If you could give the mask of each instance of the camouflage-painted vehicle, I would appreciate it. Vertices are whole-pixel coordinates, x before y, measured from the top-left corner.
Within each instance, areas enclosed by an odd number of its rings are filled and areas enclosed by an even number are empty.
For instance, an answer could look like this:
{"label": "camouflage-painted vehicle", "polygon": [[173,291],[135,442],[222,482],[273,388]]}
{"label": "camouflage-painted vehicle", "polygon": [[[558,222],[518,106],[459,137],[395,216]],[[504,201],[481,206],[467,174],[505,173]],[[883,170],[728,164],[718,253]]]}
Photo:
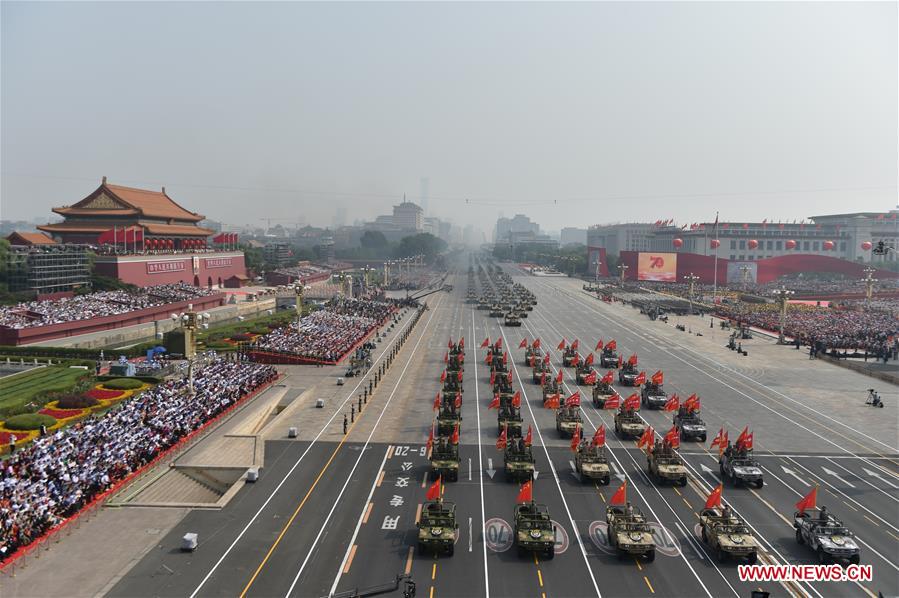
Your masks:
{"label": "camouflage-painted vehicle", "polygon": [[687,472],[682,458],[669,446],[657,441],[653,448],[647,454],[647,471],[651,479],[653,479],[658,483],[669,483],[679,485],[683,487],[687,485]]}
{"label": "camouflage-painted vehicle", "polygon": [[422,506],[421,516],[417,524],[418,530],[418,554],[424,554],[431,552],[436,554],[443,553],[451,557],[454,553],[454,548],[458,526],[455,515],[455,504],[450,502],[436,501],[432,502],[425,502]]}
{"label": "camouflage-painted vehicle", "polygon": [[619,409],[616,413],[614,419],[614,426],[616,434],[622,437],[629,438],[637,438],[642,435],[645,430],[645,423],[636,412],[629,410],[623,410]]}
{"label": "camouflage-painted vehicle", "polygon": [[583,432],[581,415],[579,407],[571,407],[561,406],[556,412],[556,428],[561,436],[570,438],[574,436],[576,430],[580,425],[580,436],[583,437]]}
{"label": "camouflage-painted vehicle", "polygon": [[617,550],[619,560],[629,555],[643,556],[651,563],[655,558],[655,545],[650,527],[641,511],[629,504],[625,506],[608,506],[606,510],[607,532],[609,544]]}
{"label": "camouflage-painted vehicle", "polygon": [[859,564],[860,560],[860,550],[852,532],[837,518],[827,513],[825,506],[815,517],[806,512],[795,512],[794,517],[794,526],[796,530],[796,540],[800,545],[806,544],[816,552],[819,563],[825,564],[831,561],[844,563]]}
{"label": "camouflage-painted vehicle", "polygon": [[723,509],[715,508],[701,510],[700,515],[701,536],[703,540],[710,548],[720,562],[724,562],[729,557],[746,559],[749,564],[756,564],[759,545],[744,522],[735,515],[728,506]]}
{"label": "camouflage-painted vehicle", "polygon": [[546,505],[530,502],[516,505],[514,515],[514,542],[520,557],[528,553],[539,553],[546,559],[553,559],[555,552],[555,530]]}
{"label": "camouflage-painted vehicle", "polygon": [[441,405],[437,418],[437,427],[438,435],[444,435],[448,436],[452,434],[456,426],[461,423],[461,415],[453,403],[444,400]]}
{"label": "camouflage-painted vehicle", "polygon": [[552,373],[547,365],[543,363],[542,359],[536,359],[532,371],[532,380],[534,384],[540,384],[544,373],[545,373],[548,381],[552,377]]}
{"label": "camouflage-painted vehicle", "polygon": [[639,373],[636,366],[625,362],[620,370],[618,375],[619,383],[625,386],[634,386],[634,383]]}
{"label": "camouflage-painted vehicle", "polygon": [[527,312],[533,309],[530,305],[528,305],[522,303],[518,303],[513,310],[520,318],[527,318],[529,314]]}
{"label": "camouflage-painted vehicle", "polygon": [[661,385],[650,382],[647,382],[643,387],[641,391],[641,397],[643,405],[650,409],[663,409],[668,400],[668,394],[663,390]]}
{"label": "camouflage-painted vehicle", "polygon": [[550,396],[560,395],[562,391],[561,386],[554,377],[548,375],[546,383],[542,389],[542,395],[544,404]]}
{"label": "camouflage-painted vehicle", "polygon": [[575,467],[576,471],[581,477],[581,481],[591,480],[595,480],[604,485],[610,484],[610,468],[608,459],[605,453],[605,447],[595,447],[591,440],[585,440],[580,443],[575,458]]}
{"label": "camouflage-painted vehicle", "polygon": [[507,434],[510,438],[521,436],[522,430],[522,419],[519,408],[512,406],[510,402],[501,406],[498,412],[498,434],[505,428],[507,429]]}
{"label": "camouflage-painted vehicle", "polygon": [[457,375],[448,375],[443,385],[443,391],[442,391],[444,395],[454,394],[458,393],[459,394],[463,393],[462,383],[458,379]]}
{"label": "camouflage-painted vehicle", "polygon": [[689,411],[682,406],[674,416],[673,423],[680,432],[680,436],[681,440],[695,440],[705,443],[707,436],[707,428],[698,411]]}
{"label": "camouflage-painted vehicle", "polygon": [[592,396],[594,406],[599,409],[603,409],[607,400],[611,398],[616,394],[610,383],[599,382],[593,387]]}
{"label": "camouflage-painted vehicle", "polygon": [[617,369],[619,356],[614,350],[603,349],[603,350],[600,356],[600,366],[605,369]]}
{"label": "camouflage-painted vehicle", "polygon": [[743,484],[754,485],[758,488],[762,488],[764,484],[762,470],[759,463],[752,456],[752,452],[743,450],[738,451],[732,447],[728,446],[719,459],[719,469],[722,480],[728,480],[732,485],[737,486]]}
{"label": "camouflage-painted vehicle", "polygon": [[432,447],[430,461],[432,480],[441,475],[443,480],[448,482],[450,481],[454,482],[458,480],[459,464],[459,449],[458,444],[452,443],[450,436],[440,436],[435,441]]}
{"label": "camouflage-painted vehicle", "polygon": [[563,354],[563,365],[566,367],[572,367],[575,357],[578,353],[576,349],[572,349],[570,345],[564,349]]}
{"label": "camouflage-painted vehicle", "polygon": [[511,327],[520,327],[522,324],[520,319],[517,313],[513,311],[509,311],[509,312],[505,314],[504,325]]}
{"label": "camouflage-painted vehicle", "polygon": [[502,305],[495,302],[490,308],[489,317],[504,317],[505,311]]}
{"label": "camouflage-painted vehicle", "polygon": [[579,363],[576,368],[576,380],[578,385],[584,385],[588,383],[584,380],[591,374],[596,372],[590,365],[584,365],[583,363]]}
{"label": "camouflage-painted vehicle", "polygon": [[480,310],[489,310],[491,307],[491,302],[483,298],[478,300],[477,309]]}
{"label": "camouflage-painted vehicle", "polygon": [[523,438],[508,438],[504,452],[504,459],[505,475],[507,480],[523,482],[532,479],[534,474],[535,464],[531,446],[526,445]]}
{"label": "camouflage-painted vehicle", "polygon": [[[537,364],[543,365],[542,362],[543,353],[542,349],[538,346],[535,350],[530,344],[526,349],[524,359],[524,365],[536,368]],[[532,365],[531,359],[534,358],[534,362]]]}

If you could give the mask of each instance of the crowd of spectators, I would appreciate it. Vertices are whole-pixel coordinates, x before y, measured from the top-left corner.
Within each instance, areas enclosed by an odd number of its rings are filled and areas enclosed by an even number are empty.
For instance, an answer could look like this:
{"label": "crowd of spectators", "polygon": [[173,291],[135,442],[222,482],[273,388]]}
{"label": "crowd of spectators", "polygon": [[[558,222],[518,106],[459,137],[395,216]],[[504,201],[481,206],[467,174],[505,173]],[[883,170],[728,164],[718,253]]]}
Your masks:
{"label": "crowd of spectators", "polygon": [[276,377],[274,367],[252,363],[215,360],[195,372],[194,393],[190,394],[187,379],[167,381],[127,402],[118,409],[97,417],[93,417],[44,437],[0,463],[0,563],[67,518],[71,517],[96,497],[208,422],[248,393]]}
{"label": "crowd of spectators", "polygon": [[355,345],[375,328],[383,323],[395,309],[395,304],[391,302],[339,298],[333,300],[322,309],[303,317],[298,325],[292,325],[277,329],[257,340],[256,348],[267,351],[286,353],[297,356],[324,362],[337,361]]}
{"label": "crowd of spectators", "polygon": [[25,302],[14,305],[0,307],[0,327],[19,329],[43,326],[121,314],[180,301],[189,300],[211,295],[217,291],[182,283],[176,283],[141,288],[134,291],[121,290],[105,291],[50,300]]}

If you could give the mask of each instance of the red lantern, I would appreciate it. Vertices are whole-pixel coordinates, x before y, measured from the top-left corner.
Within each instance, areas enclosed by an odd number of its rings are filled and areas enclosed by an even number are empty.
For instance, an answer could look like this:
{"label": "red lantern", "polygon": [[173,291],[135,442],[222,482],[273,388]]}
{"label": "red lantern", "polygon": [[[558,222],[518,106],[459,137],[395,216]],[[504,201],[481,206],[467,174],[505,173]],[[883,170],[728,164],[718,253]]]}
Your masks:
{"label": "red lantern", "polygon": [[166,244],[167,244],[167,248],[170,249],[174,248],[174,243],[173,239],[167,239]]}
{"label": "red lantern", "polygon": [[712,249],[717,249],[720,245],[720,241],[717,239],[713,239],[710,241],[710,245]]}
{"label": "red lantern", "polygon": [[832,241],[828,240],[823,242],[823,249],[826,250],[833,250],[835,247],[835,243]]}
{"label": "red lantern", "polygon": [[864,241],[863,243],[862,241],[861,248],[865,251],[867,251],[872,249],[873,245],[872,243],[868,241]]}
{"label": "red lantern", "polygon": [[757,248],[759,244],[757,240],[753,239],[752,239],[748,241],[748,248],[751,249],[755,249]]}
{"label": "red lantern", "polygon": [[786,240],[785,245],[786,249],[791,250],[795,249],[797,246],[797,242],[794,240]]}
{"label": "red lantern", "polygon": [[675,248],[681,248],[683,245],[683,240],[679,238],[675,238],[673,241],[673,244]]}

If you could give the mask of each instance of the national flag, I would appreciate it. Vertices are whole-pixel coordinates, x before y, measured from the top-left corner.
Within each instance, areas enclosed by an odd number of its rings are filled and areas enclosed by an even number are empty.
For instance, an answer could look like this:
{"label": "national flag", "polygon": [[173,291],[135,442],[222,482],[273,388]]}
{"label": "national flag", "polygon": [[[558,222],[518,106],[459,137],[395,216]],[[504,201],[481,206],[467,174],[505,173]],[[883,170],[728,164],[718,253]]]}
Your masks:
{"label": "national flag", "polygon": [[585,366],[589,366],[593,364],[594,362],[594,355],[595,354],[591,353],[585,358],[584,363]]}
{"label": "national flag", "polygon": [[521,504],[531,502],[533,501],[532,490],[532,480],[529,480],[520,487],[520,490],[516,499],[516,504]]}
{"label": "national flag", "polygon": [[636,377],[634,380],[634,386],[640,386],[646,383],[646,375],[644,371],[641,371]]}
{"label": "national flag", "polygon": [[645,444],[648,447],[652,446],[654,435],[654,431],[651,426],[647,426],[637,443],[637,448],[643,448]]}
{"label": "national flag", "polygon": [[430,486],[426,494],[426,500],[431,501],[435,501],[440,499],[442,493],[441,490],[442,481],[441,476],[438,476],[437,480]]}
{"label": "national flag", "polygon": [[522,339],[519,344],[519,348],[523,348],[527,347],[528,343],[527,339],[526,337]]}
{"label": "national flag", "polygon": [[459,348],[464,348],[464,337],[461,337],[458,344]]}
{"label": "national flag", "polygon": [[459,424],[457,423],[454,428],[454,430],[451,437],[451,443],[454,444],[459,444],[459,434],[460,430],[459,428]]}
{"label": "national flag", "polygon": [[530,367],[534,367],[535,365],[535,356],[531,355],[528,360],[528,364]]}
{"label": "national flag", "polygon": [[579,339],[574,339],[576,340],[571,343],[571,349],[576,351],[578,349],[579,345]]}
{"label": "national flag", "polygon": [[546,372],[542,372],[540,382],[541,387],[546,385],[546,381],[547,377]]}
{"label": "national flag", "polygon": [[502,338],[498,338],[494,345],[498,351],[502,346]]}
{"label": "national flag", "polygon": [[557,347],[557,350],[561,350],[565,349],[566,345],[566,342],[564,338],[563,338]]}
{"label": "national flag", "polygon": [[611,397],[605,401],[603,409],[607,410],[611,410],[618,409],[620,405],[621,399],[620,395],[616,393]]}
{"label": "national flag", "polygon": [[628,359],[628,363],[629,365],[636,366],[638,362],[638,358],[636,354],[637,353],[633,353]]}
{"label": "national flag", "polygon": [[433,444],[434,438],[434,432],[433,421],[429,432],[429,436],[426,445],[426,450],[429,460],[430,458],[431,452]]}
{"label": "national flag", "polygon": [[739,450],[744,450],[746,451],[753,450],[753,433],[749,433],[743,440],[742,442],[738,441],[735,447]]}
{"label": "national flag", "polygon": [[498,394],[495,394],[493,399],[489,405],[488,406],[488,410],[496,408],[498,409],[500,406],[500,398]]}
{"label": "national flag", "polygon": [[601,380],[602,383],[607,384],[612,384],[614,379],[614,375],[612,371],[608,371],[603,377]]}
{"label": "national flag", "polygon": [[524,442],[525,446],[531,446],[532,444],[532,429],[530,425],[529,426],[527,433],[524,438]]}
{"label": "national flag", "polygon": [[713,439],[710,445],[710,449],[720,445],[722,441],[725,437],[725,430],[722,426],[717,434]]}
{"label": "national flag", "polygon": [[795,505],[798,513],[802,513],[807,510],[816,508],[816,503],[818,486],[817,485]]}
{"label": "national flag", "polygon": [[580,424],[576,424],[575,430],[570,443],[570,447],[573,452],[577,452],[580,441]]}
{"label": "national flag", "polygon": [[684,404],[688,412],[697,411],[701,411],[701,399],[694,393],[688,398]]}
{"label": "national flag", "polygon": [[504,351],[502,357],[502,361],[503,365],[506,365],[507,363],[508,356],[507,352]]}
{"label": "national flag", "polygon": [[596,383],[597,377],[597,372],[593,371],[585,377],[584,378],[584,384],[587,385],[593,385]]}
{"label": "national flag", "polygon": [[743,443],[745,443],[746,439],[749,434],[749,429],[747,425],[737,438],[736,443],[736,448],[739,449]]}
{"label": "national flag", "polygon": [[560,369],[557,374],[555,380],[557,384],[562,384],[563,376],[563,371]]}
{"label": "national flag", "polygon": [[609,501],[609,504],[613,506],[621,506],[625,505],[627,501],[626,496],[627,480],[625,479],[620,486],[612,496]]}
{"label": "national flag", "polygon": [[596,345],[595,350],[596,351],[600,351],[603,347],[603,340],[601,339],[599,339]]}
{"label": "national flag", "polygon": [[658,370],[652,375],[651,380],[653,384],[658,385],[663,385],[664,376],[662,371]]}
{"label": "national flag", "polygon": [[444,359],[444,363],[448,363],[448,352],[445,352]]}
{"label": "national flag", "polygon": [[574,393],[565,399],[565,407],[580,407],[580,391],[575,391]]}
{"label": "national flag", "polygon": [[507,440],[507,426],[504,426],[502,431],[496,442],[496,446],[497,450],[503,450],[506,448]]}
{"label": "national flag", "polygon": [[448,349],[452,349],[453,347],[453,343],[451,337],[450,337],[448,341],[447,347]]}
{"label": "national flag", "polygon": [[680,440],[679,436],[679,432],[676,426],[672,426],[672,428],[664,435],[663,441],[673,448],[679,448],[679,444]]}
{"label": "national flag", "polygon": [[433,408],[436,412],[440,407],[440,395],[438,392],[433,403]]}
{"label": "national flag", "polygon": [[481,343],[480,347],[483,348],[489,347],[490,344],[489,337],[488,337],[484,339],[485,340]]}
{"label": "national flag", "polygon": [[511,403],[512,407],[516,408],[520,408],[521,404],[521,396],[520,391],[516,391],[511,400]]}
{"label": "national flag", "polygon": [[601,424],[596,430],[594,435],[592,441],[593,446],[598,448],[605,446],[606,439],[605,438],[605,429],[604,424]]}
{"label": "national flag", "polygon": [[626,410],[637,411],[640,407],[640,397],[637,393],[633,393],[624,401],[623,405],[623,409]]}
{"label": "national flag", "polygon": [[674,393],[667,401],[664,407],[664,412],[673,412],[678,410],[680,405],[679,404],[679,397]]}
{"label": "national flag", "polygon": [[571,365],[573,366],[577,366],[579,362],[579,354],[577,353],[576,352],[571,361]]}
{"label": "national flag", "polygon": [[441,382],[445,382],[447,377],[447,373],[445,369],[441,374],[440,379]]}
{"label": "national flag", "polygon": [[541,340],[538,338],[533,341],[532,346],[534,349],[538,349],[540,346]]}
{"label": "national flag", "polygon": [[455,403],[455,407],[457,410],[461,408],[462,404],[462,399],[461,394],[456,395]]}
{"label": "national flag", "polygon": [[709,495],[705,504],[705,509],[719,508],[721,505],[721,501],[723,488],[723,484],[719,484],[718,486],[711,491]]}
{"label": "national flag", "polygon": [[612,339],[605,345],[605,349],[609,351],[613,351],[618,348],[617,347],[617,343],[615,339]]}

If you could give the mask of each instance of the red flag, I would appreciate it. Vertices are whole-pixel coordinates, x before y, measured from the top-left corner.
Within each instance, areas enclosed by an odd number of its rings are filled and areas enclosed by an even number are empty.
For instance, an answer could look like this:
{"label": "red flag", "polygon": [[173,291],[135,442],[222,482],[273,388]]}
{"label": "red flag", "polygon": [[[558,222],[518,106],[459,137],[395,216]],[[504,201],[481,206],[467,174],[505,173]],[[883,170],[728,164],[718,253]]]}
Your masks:
{"label": "red flag", "polygon": [[530,425],[529,426],[528,431],[524,439],[525,446],[531,446],[532,444],[532,429]]}
{"label": "red flag", "polygon": [[579,354],[577,353],[576,352],[571,361],[571,365],[573,366],[577,366],[580,360]]}
{"label": "red flag", "polygon": [[611,410],[618,409],[620,405],[621,397],[617,393],[605,401],[603,409],[607,410]]}
{"label": "red flag", "polygon": [[461,337],[459,341],[458,345],[460,348],[464,348],[464,337]]}
{"label": "red flag", "polygon": [[575,430],[570,443],[570,447],[573,452],[577,452],[580,441],[580,424],[576,424]]}
{"label": "red flag", "polygon": [[566,342],[564,338],[563,338],[557,347],[557,350],[561,350],[565,349],[566,345]]}
{"label": "red flag", "polygon": [[615,339],[611,339],[605,346],[606,350],[613,351],[618,348],[617,347],[617,343]]}
{"label": "red flag", "polygon": [[619,355],[618,360],[617,367],[620,368],[622,367],[623,361],[622,356]]}
{"label": "red flag", "polygon": [[723,484],[719,484],[718,486],[711,491],[708,497],[704,508],[707,509],[717,508],[721,506],[721,500],[722,496]]}
{"label": "red flag", "polygon": [[512,407],[516,408],[520,408],[521,404],[521,398],[520,391],[516,391],[512,398],[511,403]]}
{"label": "red flag", "polygon": [[672,426],[672,428],[664,435],[663,441],[673,448],[679,448],[679,442],[680,442],[678,430],[676,426]]}
{"label": "red flag", "polygon": [[637,366],[638,360],[636,353],[633,353],[628,359],[628,363],[633,366]]}
{"label": "red flag", "polygon": [[725,429],[723,437],[719,445],[719,457],[722,455],[729,443],[728,437],[728,433]]}
{"label": "red flag", "polygon": [[428,455],[428,458],[430,458],[431,450],[433,445],[434,437],[434,432],[433,421],[429,432],[429,436],[426,445],[426,451]]}
{"label": "red flag", "polygon": [[542,372],[541,377],[540,384],[541,386],[545,386],[546,385],[546,381],[547,375],[546,377],[546,372]]}
{"label": "red flag", "polygon": [[457,374],[457,378],[460,383],[463,379],[463,373],[460,369]]}
{"label": "red flag", "polygon": [[798,512],[802,513],[806,510],[816,508],[816,502],[818,486],[816,485],[813,489],[798,502],[795,505]]}
{"label": "red flag", "polygon": [[453,343],[451,338],[449,338],[448,341],[447,347],[448,349],[452,349],[453,347]]}
{"label": "red flag", "polygon": [[653,374],[651,378],[652,383],[656,385],[662,385],[664,377],[662,370],[659,370]]}
{"label": "red flag", "polygon": [[579,340],[577,339],[571,343],[571,349],[576,350],[578,349],[579,345]]}
{"label": "red flag", "polygon": [[503,430],[500,435],[496,442],[496,446],[497,450],[503,450],[506,448],[507,440],[507,426],[504,426]]}
{"label": "red flag", "polygon": [[445,382],[447,377],[447,373],[445,369],[441,374],[440,379],[441,382]]}
{"label": "red flag", "polygon": [[489,346],[490,344],[489,337],[484,339],[480,346],[481,348],[485,348]]}
{"label": "red flag", "polygon": [[645,444],[648,447],[652,446],[654,435],[654,431],[651,426],[647,426],[637,443],[637,448],[643,448]]}
{"label": "red flag", "polygon": [[433,408],[436,412],[440,407],[440,395],[438,392],[433,403]]}
{"label": "red flag", "polygon": [[736,441],[736,446],[738,450],[745,441],[749,434],[749,429],[747,425],[738,437]]}
{"label": "red flag", "polygon": [[496,408],[498,409],[500,406],[500,399],[499,395],[494,395],[494,397],[488,407],[488,410]]}
{"label": "red flag", "polygon": [[679,397],[675,394],[669,398],[664,407],[664,412],[673,412],[678,410],[680,405],[679,404]]}
{"label": "red flag", "polygon": [[640,397],[637,393],[633,393],[623,402],[623,409],[625,410],[638,411],[640,407]]}
{"label": "red flag", "polygon": [[532,481],[530,480],[523,484],[520,488],[520,490],[516,499],[517,504],[532,502],[533,499],[532,494]]}
{"label": "red flag", "polygon": [[485,363],[488,365],[491,365],[493,361],[493,353],[488,353],[485,359]]}
{"label": "red flag", "polygon": [[444,359],[444,363],[448,363],[448,352],[445,352]]}
{"label": "red flag", "polygon": [[606,439],[605,438],[605,428],[603,423],[596,430],[592,441],[593,447],[601,447],[605,446]]}
{"label": "red flag", "polygon": [[684,405],[688,411],[700,411],[700,398],[694,393],[685,401]]}
{"label": "red flag", "polygon": [[612,384],[614,379],[614,375],[612,371],[608,371],[603,377],[601,380],[602,383],[607,384]]}
{"label": "red flag", "polygon": [[519,344],[519,348],[523,348],[527,347],[528,343],[527,339],[526,337],[522,339]]}
{"label": "red flag", "polygon": [[451,441],[454,445],[459,443],[459,424],[457,423],[454,428],[454,429],[453,433],[451,437]]}
{"label": "red flag", "polygon": [[550,358],[549,354],[545,354],[547,355],[544,355],[543,362],[546,366],[547,365],[550,363]]}
{"label": "red flag", "polygon": [[457,410],[461,408],[462,404],[462,399],[461,395],[457,395],[455,401],[455,406]]}
{"label": "red flag", "polygon": [[646,376],[645,372],[641,371],[634,380],[634,386],[640,386],[646,383]]}
{"label": "red flag", "polygon": [[534,349],[538,349],[540,346],[541,340],[538,338],[533,341],[532,346]]}
{"label": "red flag", "polygon": [[597,379],[597,375],[595,371],[593,371],[584,378],[584,384],[587,385],[593,385],[595,384]]}
{"label": "red flag", "polygon": [[431,501],[439,500],[441,495],[441,478],[442,477],[438,476],[437,480],[430,486],[426,494],[426,500]]}
{"label": "red flag", "polygon": [[535,365],[535,356],[532,355],[528,360],[528,364],[530,367],[534,367]]}
{"label": "red flag", "polygon": [[565,399],[565,407],[580,407],[580,391],[575,391],[574,393]]}
{"label": "red flag", "polygon": [[546,408],[553,409],[558,409],[560,406],[560,394],[557,393],[553,395],[549,395],[544,405]]}
{"label": "red flag", "polygon": [[495,384],[495,380],[496,376],[495,372],[491,372],[490,379],[490,384],[493,385]]}
{"label": "red flag", "polygon": [[502,346],[502,338],[498,338],[494,346],[495,346],[497,350],[501,348]]}
{"label": "red flag", "polygon": [[719,446],[722,440],[725,436],[725,431],[722,426],[717,434],[713,439],[710,444],[710,448],[715,448],[713,447]]}
{"label": "red flag", "polygon": [[609,500],[609,504],[613,506],[621,506],[626,504],[626,494],[627,480],[624,480],[620,487],[616,491]]}
{"label": "red flag", "polygon": [[563,379],[563,374],[562,370],[559,370],[556,377],[556,382],[559,384],[561,384]]}
{"label": "red flag", "polygon": [[738,439],[736,446],[738,450],[742,449],[748,451],[753,449],[753,433],[749,433],[743,440],[741,443]]}
{"label": "red flag", "polygon": [[603,340],[601,339],[599,339],[596,345],[595,350],[596,351],[600,351],[603,347]]}
{"label": "red flag", "polygon": [[511,385],[512,381],[512,371],[508,371],[510,372],[507,372],[507,380]]}
{"label": "red flag", "polygon": [[584,363],[584,365],[587,366],[592,365],[594,362],[594,357],[593,353],[591,353],[585,358]]}
{"label": "red flag", "polygon": [[507,352],[503,352],[502,359],[503,366],[507,364],[507,356],[508,358]]}

